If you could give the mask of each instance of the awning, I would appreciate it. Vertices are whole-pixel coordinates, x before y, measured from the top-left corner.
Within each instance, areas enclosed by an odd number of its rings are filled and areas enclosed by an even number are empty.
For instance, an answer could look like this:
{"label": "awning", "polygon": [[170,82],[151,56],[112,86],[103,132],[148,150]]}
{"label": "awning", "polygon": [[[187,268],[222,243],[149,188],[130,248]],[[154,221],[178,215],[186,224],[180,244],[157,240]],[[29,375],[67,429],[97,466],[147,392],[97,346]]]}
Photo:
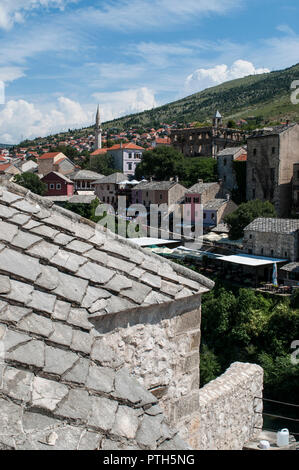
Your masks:
{"label": "awning", "polygon": [[141,237],[139,238],[131,238],[130,241],[141,247],[149,247],[154,245],[158,246],[169,245],[180,243],[180,240],[171,240],[161,239],[146,237]]}
{"label": "awning", "polygon": [[287,262],[287,260],[283,259],[269,258],[249,255],[245,255],[239,254],[240,255],[236,255],[222,256],[218,258],[219,260],[232,263],[237,264],[255,267],[270,265],[274,264],[275,263],[280,263]]}

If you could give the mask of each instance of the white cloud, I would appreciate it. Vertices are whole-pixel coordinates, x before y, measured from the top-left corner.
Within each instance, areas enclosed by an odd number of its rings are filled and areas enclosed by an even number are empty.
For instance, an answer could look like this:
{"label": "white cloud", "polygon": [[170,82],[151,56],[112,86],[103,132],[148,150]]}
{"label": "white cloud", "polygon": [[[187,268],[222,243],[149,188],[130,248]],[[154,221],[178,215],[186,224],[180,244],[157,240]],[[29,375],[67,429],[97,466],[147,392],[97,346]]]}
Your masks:
{"label": "white cloud", "polygon": [[78,128],[90,125],[93,120],[93,112],[84,109],[80,104],[65,97],[60,97],[55,105],[47,111],[45,111],[35,105],[24,100],[12,100],[8,101],[0,113],[0,143],[17,143],[21,140],[28,138],[30,139],[40,136],[44,136],[72,128]]}
{"label": "white cloud", "polygon": [[236,60],[231,67],[224,64],[209,68],[202,68],[198,69],[186,78],[185,85],[186,92],[191,93],[197,92],[207,88],[215,86],[224,82],[251,75],[254,75],[271,72],[266,68],[255,68],[254,64],[250,62],[242,60]]}
{"label": "white cloud", "polygon": [[243,0],[140,0],[119,0],[112,2],[106,2],[98,9],[94,7],[87,9],[81,10],[79,17],[81,23],[86,21],[96,23],[103,27],[121,30],[133,29],[156,28],[161,26],[166,27],[171,24],[175,24],[193,21],[205,15],[213,14],[223,14],[231,9],[243,4]]}
{"label": "white cloud", "polygon": [[4,104],[5,100],[5,85],[3,81],[0,81],[0,104]]}
{"label": "white cloud", "polygon": [[71,2],[77,0],[0,0],[0,27],[7,30],[11,28],[15,23],[22,23],[24,20],[26,15],[31,11],[41,7],[46,8],[52,7],[56,8],[63,9],[66,3]]}
{"label": "white cloud", "polygon": [[105,121],[111,120],[128,114],[141,112],[145,110],[151,109],[157,106],[154,92],[146,87],[142,87],[142,88],[125,90],[111,93],[96,93],[92,96],[100,103],[102,118]]}

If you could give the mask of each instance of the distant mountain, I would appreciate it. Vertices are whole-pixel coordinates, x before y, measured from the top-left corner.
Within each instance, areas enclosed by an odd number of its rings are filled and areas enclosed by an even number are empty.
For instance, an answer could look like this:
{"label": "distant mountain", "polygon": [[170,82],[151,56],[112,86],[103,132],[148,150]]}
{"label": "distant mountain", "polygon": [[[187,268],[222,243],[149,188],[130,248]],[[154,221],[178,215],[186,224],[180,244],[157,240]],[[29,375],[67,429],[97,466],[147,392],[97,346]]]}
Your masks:
{"label": "distant mountain", "polygon": [[10,144],[1,144],[0,142],[0,149],[8,149],[14,147],[14,145]]}
{"label": "distant mountain", "polygon": [[[103,124],[104,128],[115,128],[119,130],[126,130],[132,127],[142,128],[147,127],[159,127],[159,123],[176,123],[181,124],[192,122],[209,122],[217,109],[221,112],[225,121],[230,120],[247,119],[251,117],[257,117],[262,124],[286,120],[299,121],[299,105],[291,104],[291,83],[295,80],[299,80],[299,64],[286,69],[265,74],[250,76],[230,81],[194,94],[177,101],[150,110],[116,119]],[[69,134],[75,137],[85,136],[93,132],[93,126],[90,127],[59,134],[62,138]],[[41,141],[45,139],[37,139]]]}

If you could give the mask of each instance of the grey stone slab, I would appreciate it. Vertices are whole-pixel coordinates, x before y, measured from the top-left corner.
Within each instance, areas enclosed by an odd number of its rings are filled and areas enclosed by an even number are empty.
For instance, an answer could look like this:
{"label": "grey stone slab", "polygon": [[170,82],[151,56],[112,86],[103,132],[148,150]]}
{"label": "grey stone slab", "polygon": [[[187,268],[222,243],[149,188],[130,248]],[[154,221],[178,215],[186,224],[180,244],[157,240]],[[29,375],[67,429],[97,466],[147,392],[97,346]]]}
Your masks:
{"label": "grey stone slab", "polygon": [[80,389],[71,389],[67,397],[58,407],[55,415],[81,421],[86,422],[91,408],[91,397],[89,397],[88,392],[84,390]]}
{"label": "grey stone slab", "polygon": [[134,439],[138,428],[139,422],[137,411],[127,406],[119,406],[116,415],[115,421],[112,430],[112,434],[129,439]]}
{"label": "grey stone slab", "polygon": [[143,448],[156,449],[158,440],[163,436],[161,424],[163,420],[163,415],[151,416],[145,415],[142,421],[137,433],[136,438],[137,443]]}
{"label": "grey stone slab", "polygon": [[71,304],[63,301],[57,300],[56,301],[56,305],[55,303],[54,311],[51,318],[64,321],[68,320],[67,319],[71,308]]}
{"label": "grey stone slab", "polygon": [[80,442],[78,448],[78,450],[98,450],[103,437],[100,433],[85,431],[81,437]]}
{"label": "grey stone slab", "polygon": [[63,297],[69,301],[74,302],[81,304],[82,301],[85,295],[88,284],[88,281],[79,278],[74,276],[72,276],[59,272],[58,277],[59,283],[57,287],[53,292],[59,296]]}
{"label": "grey stone slab", "polygon": [[116,354],[110,346],[105,343],[105,339],[100,338],[95,340],[92,348],[91,355],[91,359],[96,361],[103,366],[114,367],[119,367],[123,362],[120,356]]}
{"label": "grey stone slab", "polygon": [[69,351],[62,350],[54,347],[46,346],[45,349],[45,361],[44,372],[51,374],[63,375],[66,371],[70,370],[79,359],[77,355]]}
{"label": "grey stone slab", "polygon": [[49,294],[36,290],[35,289],[32,293],[31,299],[26,305],[38,311],[49,313],[51,314],[54,310],[54,308],[56,300],[56,296]]}
{"label": "grey stone slab", "polygon": [[[22,227],[27,230],[32,230],[41,225],[41,223],[35,220],[31,219],[29,219],[29,221]],[[23,217],[27,217],[29,216],[25,216]]]}
{"label": "grey stone slab", "polygon": [[58,271],[55,267],[41,265],[41,273],[35,283],[38,286],[50,291],[56,289],[59,283],[58,275]]}
{"label": "grey stone slab", "polygon": [[109,267],[115,270],[123,272],[127,274],[131,274],[134,269],[136,265],[133,263],[124,260],[120,258],[117,258],[113,256],[107,255],[107,267]]}
{"label": "grey stone slab", "polygon": [[26,402],[29,402],[31,398],[31,386],[33,379],[34,375],[30,372],[24,371],[11,367],[6,367],[5,371],[3,375],[3,385],[1,388],[1,392],[7,395],[11,398]]}
{"label": "grey stone slab", "polygon": [[152,291],[145,299],[143,303],[143,305],[147,305],[160,304],[171,302],[172,300],[171,298],[156,291]]}
{"label": "grey stone slab", "polygon": [[0,221],[0,240],[2,240],[5,242],[11,243],[15,236],[17,235],[18,231],[18,227],[17,227],[14,225],[7,222]]}
{"label": "grey stone slab", "polygon": [[37,214],[40,210],[40,206],[37,204],[32,204],[27,201],[24,199],[12,203],[12,207],[13,207],[23,212],[27,212],[31,214]]}
{"label": "grey stone slab", "polygon": [[51,258],[50,262],[55,265],[62,268],[75,273],[83,264],[87,262],[86,258],[83,257],[67,251],[60,249],[53,258]]}
{"label": "grey stone slab", "polygon": [[1,203],[2,202],[9,204],[9,205],[17,201],[22,199],[22,197],[9,191],[3,190],[2,189],[2,193],[0,196]]}
{"label": "grey stone slab", "polygon": [[64,385],[60,383],[54,381],[39,377],[35,377],[33,381],[32,390],[32,407],[42,408],[50,411],[54,411],[57,406],[68,394],[68,388]]}
{"label": "grey stone slab", "polygon": [[[104,309],[104,310],[107,314],[120,312],[123,311],[136,307],[136,304],[135,304],[129,300],[118,296],[113,296],[109,299],[107,299],[107,303]],[[122,290],[121,294],[124,295],[128,292],[129,293],[128,298],[132,293],[132,289],[128,289],[123,291]]]}
{"label": "grey stone slab", "polygon": [[99,429],[105,432],[110,431],[114,423],[115,419],[116,412],[119,404],[115,401],[102,397],[97,397],[93,396],[91,399],[92,406],[91,411],[89,415],[88,421],[88,425],[97,429]]}
{"label": "grey stone slab", "polygon": [[41,239],[41,238],[31,234],[31,233],[19,230],[17,234],[12,241],[11,244],[16,247],[26,250],[31,247],[36,243],[42,240]]}
{"label": "grey stone slab", "polygon": [[127,289],[122,291],[122,295],[139,304],[143,303],[145,299],[151,291],[151,287],[142,284],[134,281],[131,289]]}
{"label": "grey stone slab", "polygon": [[86,294],[82,302],[82,307],[88,309],[93,306],[93,305],[97,300],[102,299],[106,299],[110,297],[111,297],[111,293],[101,288],[97,288],[90,286],[87,287]]}
{"label": "grey stone slab", "polygon": [[110,368],[106,368],[98,366],[92,363],[89,368],[88,376],[86,382],[86,386],[90,389],[101,392],[106,393],[111,393],[114,389],[114,381],[115,375],[114,371]]}
{"label": "grey stone slab", "polygon": [[4,399],[0,398],[0,411],[1,409],[0,418],[0,441],[3,441],[4,437],[9,438],[22,433],[22,414],[23,412],[22,407]]}
{"label": "grey stone slab", "polygon": [[88,262],[80,268],[79,269],[77,273],[78,276],[92,281],[99,284],[104,284],[108,282],[114,275],[114,271],[111,270],[99,265],[95,263]]}
{"label": "grey stone slab", "polygon": [[34,281],[36,280],[41,271],[40,268],[39,261],[29,256],[23,254],[17,251],[7,248],[0,252],[0,262],[1,270],[14,275],[18,276],[27,280]]}
{"label": "grey stone slab", "polygon": [[130,262],[138,265],[142,263],[144,259],[144,254],[137,249],[135,249],[128,244],[122,243],[116,240],[106,240],[102,248],[105,252],[106,251],[113,256],[118,256],[124,258]]}
{"label": "grey stone slab", "polygon": [[73,330],[73,333],[71,341],[71,349],[72,349],[76,351],[82,352],[86,354],[90,354],[93,340],[93,337],[88,333],[83,332],[79,330]]}
{"label": "grey stone slab", "polygon": [[19,321],[18,326],[19,329],[28,332],[35,333],[42,336],[47,337],[53,332],[53,325],[51,320],[45,317],[32,313],[27,316]]}
{"label": "grey stone slab", "polygon": [[87,376],[88,374],[90,361],[88,359],[84,358],[80,358],[72,368],[67,372],[63,375],[63,381],[72,382],[84,385],[86,382]]}
{"label": "grey stone slab", "polygon": [[147,272],[146,272],[141,276],[140,280],[151,287],[159,289],[161,288],[161,280],[160,276],[157,276]]}
{"label": "grey stone slab", "polygon": [[78,253],[83,254],[87,252],[93,248],[93,246],[89,244],[82,242],[78,240],[73,240],[67,245],[67,249],[78,252]]}
{"label": "grey stone slab", "polygon": [[38,243],[32,247],[28,250],[28,253],[42,259],[44,259],[48,261],[55,256],[59,249],[59,246],[49,243],[43,240],[39,243]]}
{"label": "grey stone slab", "polygon": [[22,318],[31,313],[31,310],[26,308],[15,306],[16,305],[5,304],[5,308],[1,309],[0,307],[0,320],[3,320],[15,323],[19,322]]}
{"label": "grey stone slab", "polygon": [[20,333],[16,331],[13,331],[9,329],[4,325],[0,325],[0,337],[3,341],[4,349],[5,353],[7,353],[13,351],[16,347],[27,343],[31,341],[31,337],[28,335]]}
{"label": "grey stone slab", "polygon": [[54,241],[56,244],[64,246],[68,244],[73,240],[74,240],[74,237],[72,237],[63,233],[60,232],[55,236]]}
{"label": "grey stone slab", "polygon": [[73,334],[73,330],[71,327],[58,322],[52,322],[53,332],[50,336],[49,334],[49,340],[55,343],[65,346],[70,346],[72,341]]}
{"label": "grey stone slab", "polygon": [[7,357],[9,360],[18,362],[27,365],[36,366],[34,367],[42,368],[44,365],[44,343],[38,340],[31,340],[25,344],[17,347],[11,352],[7,353]]}
{"label": "grey stone slab", "polygon": [[165,293],[173,297],[175,297],[183,288],[183,286],[176,284],[163,280],[161,284],[161,292]]}
{"label": "grey stone slab", "polygon": [[86,253],[85,252],[85,256],[91,260],[91,261],[96,262],[102,265],[106,266],[108,261],[108,257],[107,253],[104,252],[94,248],[91,249],[91,250]]}
{"label": "grey stone slab", "polygon": [[10,221],[18,225],[23,226],[29,222],[31,218],[31,216],[27,214],[20,213],[16,213],[12,218],[11,216]]}
{"label": "grey stone slab", "polygon": [[6,294],[10,292],[11,288],[10,280],[9,277],[0,275],[0,294]]}
{"label": "grey stone slab", "polygon": [[59,231],[50,227],[46,225],[41,225],[39,222],[38,226],[32,228],[31,231],[43,237],[53,239],[59,234]]}
{"label": "grey stone slab", "polygon": [[157,403],[157,399],[149,392],[144,389],[144,387],[139,384],[136,379],[131,376],[127,370],[123,368],[116,373],[115,384],[115,391],[113,394],[114,397],[123,400],[125,400],[135,405],[138,404],[141,406]]}
{"label": "grey stone slab", "polygon": [[88,318],[88,314],[87,310],[82,308],[77,308],[79,309],[71,309],[68,317],[67,322],[72,325],[77,326],[83,329],[88,330],[92,329],[93,325],[89,322]]}
{"label": "grey stone slab", "polygon": [[105,289],[111,290],[118,293],[122,290],[132,288],[132,281],[126,277],[118,274],[117,274],[106,284],[104,285]]}
{"label": "grey stone slab", "polygon": [[4,219],[8,219],[14,216],[17,212],[16,210],[10,207],[5,206],[1,204],[0,205],[0,217]]}
{"label": "grey stone slab", "polygon": [[[29,433],[47,430],[49,431],[56,427],[57,427],[57,420],[43,414],[36,412],[29,411],[25,411],[23,418],[23,426],[25,433]],[[44,383],[42,383],[43,389],[44,387]]]}
{"label": "grey stone slab", "polygon": [[30,285],[17,281],[11,279],[10,281],[11,285],[11,289],[9,293],[5,294],[2,294],[3,296],[4,297],[15,302],[19,302],[26,305],[26,304],[30,302],[32,293],[34,288]]}

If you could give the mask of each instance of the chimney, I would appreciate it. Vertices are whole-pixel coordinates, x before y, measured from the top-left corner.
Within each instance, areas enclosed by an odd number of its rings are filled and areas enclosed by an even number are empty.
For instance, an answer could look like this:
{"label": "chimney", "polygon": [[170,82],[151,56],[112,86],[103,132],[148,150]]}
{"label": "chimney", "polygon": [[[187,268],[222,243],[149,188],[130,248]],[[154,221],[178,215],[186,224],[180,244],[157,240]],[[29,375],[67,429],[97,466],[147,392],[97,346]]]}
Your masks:
{"label": "chimney", "polygon": [[150,180],[151,183],[153,181],[153,177],[151,175]]}
{"label": "chimney", "polygon": [[203,179],[198,179],[198,183],[203,183]]}
{"label": "chimney", "polygon": [[179,177],[177,176],[176,175],[175,180],[178,184],[179,180]]}
{"label": "chimney", "polygon": [[226,194],[226,200],[229,201],[230,199],[230,194]]}

